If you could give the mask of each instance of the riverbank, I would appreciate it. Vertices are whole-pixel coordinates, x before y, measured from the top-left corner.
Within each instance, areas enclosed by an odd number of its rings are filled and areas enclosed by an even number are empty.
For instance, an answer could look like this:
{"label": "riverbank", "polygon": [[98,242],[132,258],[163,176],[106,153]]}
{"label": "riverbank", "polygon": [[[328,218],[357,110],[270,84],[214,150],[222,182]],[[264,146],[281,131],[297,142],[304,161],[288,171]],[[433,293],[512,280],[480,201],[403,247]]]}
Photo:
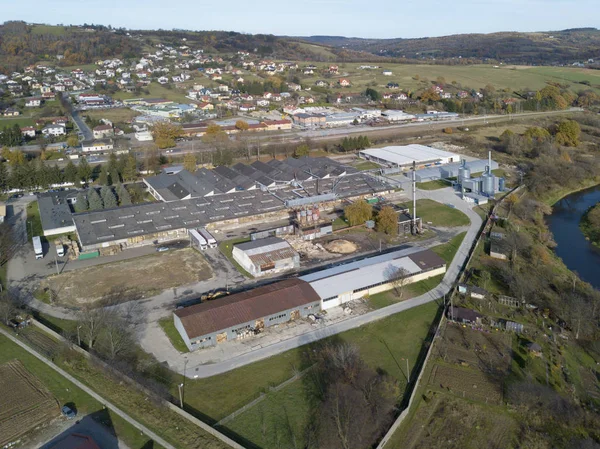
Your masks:
{"label": "riverbank", "polygon": [[600,203],[597,204],[587,209],[585,213],[582,216],[580,222],[580,228],[582,232],[586,239],[590,241],[594,246],[600,246]]}
{"label": "riverbank", "polygon": [[569,188],[557,189],[551,192],[549,196],[543,199],[544,203],[552,207],[557,203],[566,197],[572,194],[586,190],[600,185],[600,177],[587,180],[581,185],[574,189]]}

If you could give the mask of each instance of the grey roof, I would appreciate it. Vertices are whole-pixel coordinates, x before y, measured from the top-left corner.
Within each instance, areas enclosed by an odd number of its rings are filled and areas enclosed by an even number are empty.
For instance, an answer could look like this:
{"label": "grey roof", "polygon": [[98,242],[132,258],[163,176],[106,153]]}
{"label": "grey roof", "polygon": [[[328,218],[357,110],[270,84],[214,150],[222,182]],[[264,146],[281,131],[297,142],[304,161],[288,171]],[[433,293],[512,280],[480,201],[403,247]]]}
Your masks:
{"label": "grey roof", "polygon": [[41,222],[43,231],[48,231],[53,229],[65,227],[73,225],[72,213],[69,205],[67,201],[68,198],[74,198],[77,194],[77,190],[67,190],[63,191],[40,193],[37,196]]}
{"label": "grey roof", "polygon": [[429,250],[424,250],[418,247],[408,247],[400,250],[338,266],[299,277],[301,279],[309,282],[322,299],[334,297],[347,292],[358,290],[367,286],[386,282],[386,271],[390,268],[404,268],[410,275],[434,268],[444,266],[445,262],[436,254]]}
{"label": "grey roof", "polygon": [[[161,174],[144,180],[156,190],[169,202],[150,203],[121,207],[116,209],[81,213],[73,216],[81,244],[85,246],[125,239],[136,236],[185,228],[192,229],[211,223],[272,212],[284,209],[286,201],[303,197],[307,198],[332,192],[334,182],[337,182],[335,193],[340,198],[379,192],[390,189],[387,185],[367,174],[348,169],[352,176],[305,181],[302,189],[289,185],[278,188],[274,194],[260,189],[240,190],[227,179],[212,171],[202,168],[192,174],[185,170],[173,175]],[[297,162],[291,162],[300,166],[310,165],[315,167],[347,169],[338,163],[322,158],[303,164],[302,158]],[[253,169],[269,165],[262,163],[252,163]],[[192,198],[183,200],[186,191],[192,192]],[[230,189],[231,193],[222,193],[224,189]]]}
{"label": "grey roof", "polygon": [[260,239],[252,241],[236,244],[235,247],[243,251],[245,251],[262,248],[266,248],[272,245],[276,244],[287,243],[286,241],[280,238],[276,237],[267,237],[269,238]]}

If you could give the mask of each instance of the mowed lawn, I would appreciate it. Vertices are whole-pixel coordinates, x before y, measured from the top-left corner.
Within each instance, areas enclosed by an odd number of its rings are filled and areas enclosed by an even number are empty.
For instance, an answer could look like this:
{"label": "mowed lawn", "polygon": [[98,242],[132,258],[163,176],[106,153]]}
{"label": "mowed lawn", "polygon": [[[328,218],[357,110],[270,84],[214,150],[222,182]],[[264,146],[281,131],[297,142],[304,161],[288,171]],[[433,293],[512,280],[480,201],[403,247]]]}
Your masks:
{"label": "mowed lawn", "polygon": [[[407,357],[411,368],[414,364],[422,347],[423,342],[438,311],[438,305],[434,302],[395,315],[332,337],[331,341],[351,343],[357,345],[365,362],[374,369],[381,370],[397,380],[401,391],[405,390],[407,373],[405,360]],[[297,447],[303,447],[305,430],[318,404],[311,392],[310,373],[293,382],[277,392],[268,392],[265,400],[241,414],[224,426],[262,448],[294,447],[292,439],[296,439]],[[249,366],[255,371],[266,372],[259,362]],[[281,359],[281,368],[285,369],[290,359]],[[303,351],[310,351],[313,346],[299,348]],[[266,361],[272,363],[280,355]],[[291,371],[287,371],[288,378],[292,375]],[[296,359],[303,355],[297,352]]]}
{"label": "mowed lawn", "polygon": [[212,270],[202,255],[196,250],[188,248],[163,252],[118,262],[104,264],[65,272],[59,275],[49,277],[44,280],[41,287],[49,287],[57,294],[58,302],[70,305],[90,304],[108,297],[122,301],[146,297],[160,292],[164,290],[212,278]]}
{"label": "mowed lawn", "polygon": [[[470,220],[464,213],[453,207],[428,199],[417,200],[417,216],[421,218],[424,224],[429,223],[433,226],[440,227],[449,227],[466,226],[470,224]],[[412,209],[412,203],[405,203],[400,206]]]}
{"label": "mowed lawn", "polygon": [[34,125],[34,119],[29,117],[18,116],[20,117],[0,117],[0,129],[7,127],[13,127],[16,123],[19,127],[32,126]]}
{"label": "mowed lawn", "polygon": [[124,440],[130,448],[152,447],[144,445],[152,444],[148,438],[141,435],[139,431],[116,415],[104,410],[101,404],[61,375],[24,350],[4,336],[0,334],[0,364],[16,359],[22,362],[25,368],[39,379],[57,400],[60,406],[70,402],[74,403],[78,411],[80,418],[88,414],[98,414],[105,418],[110,418],[114,432],[118,438]]}
{"label": "mowed lawn", "polygon": [[94,110],[86,111],[84,114],[96,120],[105,119],[109,120],[114,123],[127,122],[131,120],[135,117],[141,113],[128,108],[113,108],[115,109]]}
{"label": "mowed lawn", "polygon": [[192,101],[185,97],[185,92],[174,88],[170,89],[163,86],[157,83],[152,83],[147,87],[149,94],[144,93],[138,94],[121,91],[117,92],[112,96],[114,99],[121,100],[136,98],[162,98],[174,101],[180,103],[189,103]]}

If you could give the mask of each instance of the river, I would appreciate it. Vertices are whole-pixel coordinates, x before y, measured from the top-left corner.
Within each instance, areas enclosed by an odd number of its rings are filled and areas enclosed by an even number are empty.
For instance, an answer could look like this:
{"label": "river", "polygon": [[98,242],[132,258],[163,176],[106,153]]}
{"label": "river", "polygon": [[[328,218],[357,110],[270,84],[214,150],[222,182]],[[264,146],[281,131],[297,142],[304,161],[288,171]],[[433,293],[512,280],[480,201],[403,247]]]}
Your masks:
{"label": "river", "polygon": [[557,246],[555,251],[569,269],[578,273],[580,278],[589,283],[597,289],[600,289],[600,249],[586,240],[579,227],[580,219],[587,209],[600,201],[600,185],[592,188],[570,194],[558,202],[553,207],[553,213],[546,219]]}

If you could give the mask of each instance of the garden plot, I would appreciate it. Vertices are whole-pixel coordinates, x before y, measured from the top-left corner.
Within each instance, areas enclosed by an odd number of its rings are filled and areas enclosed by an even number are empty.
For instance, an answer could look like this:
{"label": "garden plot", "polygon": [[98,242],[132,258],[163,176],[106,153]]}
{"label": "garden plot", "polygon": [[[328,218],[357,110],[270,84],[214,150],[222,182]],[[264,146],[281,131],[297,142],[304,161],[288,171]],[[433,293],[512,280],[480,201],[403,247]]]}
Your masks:
{"label": "garden plot", "polygon": [[59,405],[57,401],[36,377],[26,370],[20,361],[15,360],[0,365],[0,447],[4,447],[10,443],[17,441],[24,435],[30,431],[46,424],[60,415]]}

